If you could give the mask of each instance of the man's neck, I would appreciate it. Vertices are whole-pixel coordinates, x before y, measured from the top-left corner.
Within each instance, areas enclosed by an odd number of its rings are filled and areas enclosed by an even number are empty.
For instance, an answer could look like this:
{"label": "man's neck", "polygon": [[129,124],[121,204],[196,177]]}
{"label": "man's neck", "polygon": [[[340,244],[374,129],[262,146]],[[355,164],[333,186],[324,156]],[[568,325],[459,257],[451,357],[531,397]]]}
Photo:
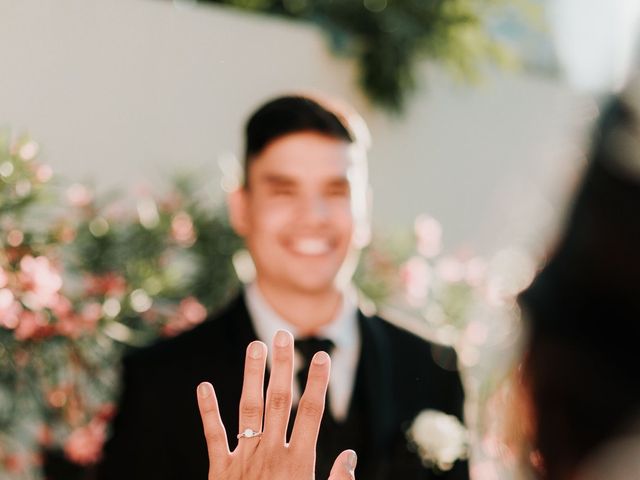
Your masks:
{"label": "man's neck", "polygon": [[263,297],[272,309],[285,321],[295,327],[301,336],[316,334],[319,329],[335,320],[343,301],[343,293],[337,288],[333,288],[325,292],[305,292],[285,290],[262,283],[257,279],[257,284]]}

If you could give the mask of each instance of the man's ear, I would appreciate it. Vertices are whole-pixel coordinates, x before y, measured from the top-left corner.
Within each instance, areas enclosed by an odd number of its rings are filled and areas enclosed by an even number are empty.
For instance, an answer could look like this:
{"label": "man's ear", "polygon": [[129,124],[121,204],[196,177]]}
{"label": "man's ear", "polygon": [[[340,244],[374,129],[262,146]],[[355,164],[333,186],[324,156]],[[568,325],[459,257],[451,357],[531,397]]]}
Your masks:
{"label": "man's ear", "polygon": [[242,237],[246,236],[249,227],[248,224],[247,214],[248,210],[247,205],[247,193],[246,189],[242,187],[238,187],[227,195],[227,205],[229,217],[231,225],[236,233],[237,234]]}

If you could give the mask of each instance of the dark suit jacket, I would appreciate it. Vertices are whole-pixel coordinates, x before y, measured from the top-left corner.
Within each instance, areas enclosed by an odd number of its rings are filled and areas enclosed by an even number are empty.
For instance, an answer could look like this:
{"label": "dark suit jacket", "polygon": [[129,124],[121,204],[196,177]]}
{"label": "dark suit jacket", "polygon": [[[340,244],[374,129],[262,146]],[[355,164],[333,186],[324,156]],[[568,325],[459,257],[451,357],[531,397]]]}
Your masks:
{"label": "dark suit jacket", "polygon": [[[189,332],[137,352],[124,360],[124,388],[119,411],[113,426],[113,436],[106,446],[105,459],[99,470],[100,480],[152,479],[157,480],[207,479],[208,460],[195,391],[199,382],[208,381],[215,386],[223,420],[226,427],[231,448],[235,445],[245,348],[256,336],[243,300],[240,296],[224,310]],[[439,366],[434,359],[440,358],[455,363],[453,351],[429,343],[376,317],[366,317],[361,314],[359,320],[362,343],[360,365],[368,404],[370,435],[365,439],[367,464],[359,463],[356,473],[359,480],[378,479],[425,479],[429,478],[468,479],[467,463],[461,462],[445,475],[437,476],[422,467],[416,455],[408,450],[404,431],[419,412],[427,408],[441,410],[462,418],[463,392],[458,374]]]}

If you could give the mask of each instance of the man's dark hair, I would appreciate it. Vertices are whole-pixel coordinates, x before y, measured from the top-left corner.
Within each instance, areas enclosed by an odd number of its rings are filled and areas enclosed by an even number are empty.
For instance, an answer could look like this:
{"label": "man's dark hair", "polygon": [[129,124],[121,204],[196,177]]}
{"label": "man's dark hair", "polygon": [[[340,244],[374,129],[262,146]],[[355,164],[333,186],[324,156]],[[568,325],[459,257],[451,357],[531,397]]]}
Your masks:
{"label": "man's dark hair", "polygon": [[246,186],[248,179],[248,173],[250,165],[254,157],[259,154],[272,142],[279,138],[289,134],[300,132],[314,132],[351,143],[355,143],[358,139],[349,122],[348,115],[338,107],[318,99],[300,95],[287,95],[270,100],[255,111],[246,124],[245,135],[244,180]]}

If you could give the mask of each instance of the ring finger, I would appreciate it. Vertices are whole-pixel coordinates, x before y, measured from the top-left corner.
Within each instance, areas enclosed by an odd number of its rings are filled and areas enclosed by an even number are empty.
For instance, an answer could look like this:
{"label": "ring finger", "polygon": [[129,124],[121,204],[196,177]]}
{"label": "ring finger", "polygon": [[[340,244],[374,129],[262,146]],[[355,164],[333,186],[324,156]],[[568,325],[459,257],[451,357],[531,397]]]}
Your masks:
{"label": "ring finger", "polygon": [[254,341],[247,347],[245,363],[243,386],[239,409],[239,435],[245,435],[239,439],[238,447],[247,444],[257,445],[257,437],[251,437],[252,432],[262,432],[262,422],[264,406],[263,390],[267,348],[262,342]]}

